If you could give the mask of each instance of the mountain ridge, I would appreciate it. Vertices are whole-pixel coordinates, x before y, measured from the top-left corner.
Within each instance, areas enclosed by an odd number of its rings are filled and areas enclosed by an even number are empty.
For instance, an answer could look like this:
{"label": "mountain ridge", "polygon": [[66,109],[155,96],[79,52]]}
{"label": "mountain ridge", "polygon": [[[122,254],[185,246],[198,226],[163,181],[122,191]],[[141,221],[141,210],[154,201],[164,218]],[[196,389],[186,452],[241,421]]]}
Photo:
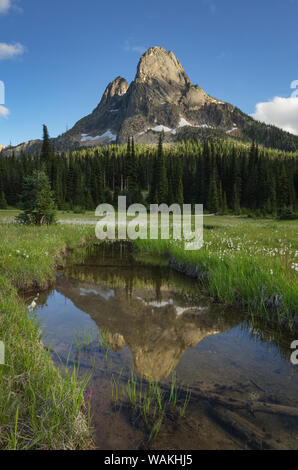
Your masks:
{"label": "mountain ridge", "polygon": [[[298,137],[273,126],[269,126],[256,121],[231,104],[214,98],[208,94],[198,85],[193,85],[180,62],[172,51],[168,51],[162,47],[150,47],[141,57],[138,64],[135,79],[129,84],[125,78],[119,76],[108,84],[99,103],[91,113],[81,119],[67,132],[52,140],[55,147],[59,151],[73,148],[111,144],[109,143],[125,144],[128,138],[133,136],[136,143],[157,144],[160,131],[165,133],[165,142],[175,142],[180,139],[186,134],[190,137],[206,138],[220,131],[222,136],[228,138],[233,137],[244,140],[255,140],[259,145],[270,146],[284,150],[298,150]],[[31,141],[14,148],[5,149],[4,153],[37,150],[40,145],[40,141]]]}

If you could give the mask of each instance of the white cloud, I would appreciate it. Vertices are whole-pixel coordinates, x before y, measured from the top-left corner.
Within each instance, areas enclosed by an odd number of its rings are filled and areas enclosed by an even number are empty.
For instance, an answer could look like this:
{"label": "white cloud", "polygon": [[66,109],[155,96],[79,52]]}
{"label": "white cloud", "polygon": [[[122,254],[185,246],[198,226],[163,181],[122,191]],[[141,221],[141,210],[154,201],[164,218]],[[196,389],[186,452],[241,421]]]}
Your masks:
{"label": "white cloud", "polygon": [[10,0],[0,0],[0,14],[4,14],[8,12],[8,11],[12,6],[12,1]]}
{"label": "white cloud", "polygon": [[142,46],[132,46],[131,49],[131,51],[143,54],[146,50],[146,48]]}
{"label": "white cloud", "polygon": [[25,49],[23,45],[19,43],[11,44],[4,43],[0,43],[0,60],[10,59],[16,56],[22,55],[25,51]]}
{"label": "white cloud", "polygon": [[293,97],[285,98],[276,96],[273,100],[268,102],[262,102],[257,104],[255,113],[251,115],[254,119],[265,123],[274,125],[280,128],[293,134],[298,135],[298,97]]}
{"label": "white cloud", "polygon": [[130,44],[129,41],[125,41],[124,48],[127,51],[134,52],[142,54],[146,52],[147,48],[143,46],[133,45]]}
{"label": "white cloud", "polygon": [[19,0],[0,0],[0,15],[3,14],[5,14],[9,12],[9,10],[14,10],[15,12],[22,13],[23,11],[21,7],[17,4],[21,1]]}
{"label": "white cloud", "polygon": [[8,117],[8,116],[10,113],[10,111],[5,107],[0,105],[0,117],[6,117],[4,118]]}

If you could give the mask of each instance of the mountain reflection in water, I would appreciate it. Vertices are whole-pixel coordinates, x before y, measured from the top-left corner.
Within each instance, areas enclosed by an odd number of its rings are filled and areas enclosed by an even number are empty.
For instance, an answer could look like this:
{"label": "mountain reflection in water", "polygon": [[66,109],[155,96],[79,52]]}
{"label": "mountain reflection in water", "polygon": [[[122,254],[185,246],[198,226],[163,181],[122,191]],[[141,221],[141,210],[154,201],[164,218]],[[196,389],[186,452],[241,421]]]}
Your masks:
{"label": "mountain reflection in water", "polygon": [[[167,378],[175,369],[179,361],[187,349],[194,346],[205,338],[225,331],[233,326],[231,321],[229,322],[215,313],[210,306],[192,305],[175,294],[169,286],[160,283],[149,289],[139,287],[133,288],[133,283],[126,280],[125,286],[111,288],[104,285],[99,285],[77,279],[78,275],[72,271],[68,272],[69,278],[64,277],[57,280],[56,290],[65,297],[71,300],[76,307],[89,315],[96,324],[100,330],[108,330],[111,350],[117,351],[127,345],[132,353],[136,370],[139,375],[157,380]],[[121,277],[121,271],[119,270],[116,277]],[[123,278],[125,281],[125,270]]]}

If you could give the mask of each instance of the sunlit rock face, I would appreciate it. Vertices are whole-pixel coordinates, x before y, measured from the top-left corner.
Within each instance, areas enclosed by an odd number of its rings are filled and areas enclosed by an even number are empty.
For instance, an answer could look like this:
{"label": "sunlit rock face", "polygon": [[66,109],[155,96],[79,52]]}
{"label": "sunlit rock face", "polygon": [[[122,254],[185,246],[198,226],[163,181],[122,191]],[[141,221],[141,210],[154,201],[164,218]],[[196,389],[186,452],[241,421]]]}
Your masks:
{"label": "sunlit rock face", "polygon": [[195,345],[207,337],[222,332],[231,327],[221,316],[217,314],[208,306],[192,305],[178,298],[168,286],[157,281],[151,285],[144,281],[143,284],[139,281],[137,286],[127,278],[123,278],[123,285],[119,284],[112,286],[108,282],[100,284],[90,282],[90,275],[87,281],[83,281],[87,276],[76,273],[76,279],[71,277],[58,279],[56,287],[57,291],[71,300],[76,307],[90,315],[100,330],[108,331],[108,341],[112,350],[119,351],[126,345],[132,352],[135,368],[139,375],[149,379],[160,380],[169,377],[175,369],[186,350]]}
{"label": "sunlit rock face", "polygon": [[137,68],[136,81],[147,82],[153,86],[155,80],[169,84],[179,86],[183,88],[191,84],[189,79],[184,70],[181,64],[175,56],[172,51],[168,52],[162,47],[152,47],[146,51],[140,60]]}
{"label": "sunlit rock face", "polygon": [[232,129],[237,131],[240,117],[235,107],[211,97],[200,86],[192,84],[183,67],[172,51],[168,51],[162,47],[152,47],[143,54],[139,61],[134,81],[129,85],[124,78],[118,77],[108,85],[99,104],[91,114],[78,121],[72,129],[54,141],[57,148],[65,148],[74,145],[85,146],[104,145],[112,143],[122,144],[127,142],[128,137],[133,136],[137,143],[157,143],[160,132],[165,131],[165,142],[174,142],[179,134],[187,127],[203,131],[209,129],[220,127],[226,132]]}
{"label": "sunlit rock face", "polygon": [[111,101],[125,95],[129,87],[128,83],[125,79],[121,77],[117,77],[114,81],[109,84],[103,96],[102,100],[100,104],[102,106],[105,104],[113,104],[118,101]]}

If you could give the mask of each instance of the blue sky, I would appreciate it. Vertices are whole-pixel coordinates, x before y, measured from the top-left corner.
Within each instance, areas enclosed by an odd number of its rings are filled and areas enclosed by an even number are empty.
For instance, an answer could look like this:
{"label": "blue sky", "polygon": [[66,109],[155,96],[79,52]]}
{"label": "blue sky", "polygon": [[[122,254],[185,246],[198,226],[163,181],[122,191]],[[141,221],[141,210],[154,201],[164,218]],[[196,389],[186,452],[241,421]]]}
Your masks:
{"label": "blue sky", "polygon": [[[280,119],[281,114],[293,124],[293,131],[298,130],[298,98],[289,98],[294,90],[290,88],[291,81],[298,80],[298,45],[297,34],[298,0],[253,0],[249,1],[229,0],[115,0],[111,2],[96,0],[0,0],[0,80],[5,83],[5,104],[0,105],[0,144],[7,145],[41,137],[43,123],[47,123],[51,137],[56,136],[72,126],[79,119],[89,113],[96,107],[107,84],[120,74],[129,81],[133,80],[139,58],[143,51],[151,46],[161,46],[173,51],[181,62],[193,83],[198,84],[213,96],[236,105],[249,114],[254,113],[258,103],[258,118],[264,114],[263,120]],[[283,103],[275,101],[278,96]]]}

